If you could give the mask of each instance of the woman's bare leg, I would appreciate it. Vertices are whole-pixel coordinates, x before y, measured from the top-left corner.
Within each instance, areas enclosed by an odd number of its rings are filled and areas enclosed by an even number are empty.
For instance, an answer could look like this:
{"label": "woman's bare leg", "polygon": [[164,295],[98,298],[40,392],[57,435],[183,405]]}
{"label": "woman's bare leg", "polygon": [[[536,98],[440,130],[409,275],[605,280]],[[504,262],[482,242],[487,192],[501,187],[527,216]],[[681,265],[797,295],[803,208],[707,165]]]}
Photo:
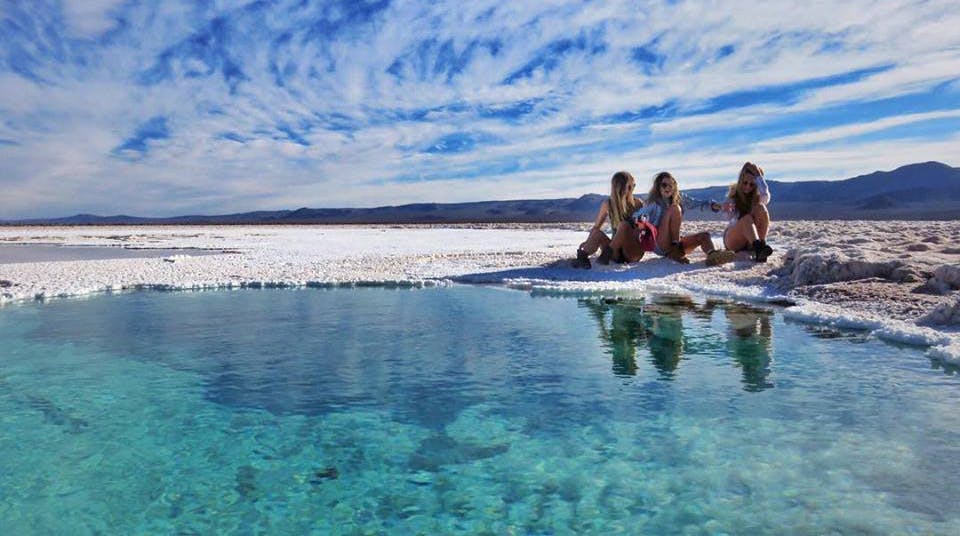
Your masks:
{"label": "woman's bare leg", "polygon": [[682,221],[682,212],[679,206],[673,206],[669,207],[663,216],[659,226],[657,240],[659,249],[666,254],[667,257],[682,264],[689,264],[689,260],[686,256],[686,252],[696,247],[700,243],[700,238],[692,238],[684,242],[680,235],[680,228]]}
{"label": "woman's bare leg", "polygon": [[738,251],[752,247],[755,241],[759,239],[758,231],[752,215],[749,214],[739,219],[734,226],[725,233],[724,240],[725,247],[733,251]]}
{"label": "woman's bare leg", "polygon": [[619,224],[616,234],[610,243],[613,253],[613,260],[618,261],[635,262],[641,259],[644,253],[639,241],[636,229],[625,221]]}
{"label": "woman's bare leg", "polygon": [[659,246],[662,251],[668,252],[673,243],[680,240],[680,228],[682,221],[682,212],[678,206],[672,205],[665,212],[658,227],[657,240]]}
{"label": "woman's bare leg", "polygon": [[645,253],[639,240],[637,229],[631,227],[628,237],[624,242],[621,248],[621,258],[627,262],[636,262],[642,259]]}
{"label": "woman's bare leg", "polygon": [[751,214],[755,223],[757,235],[760,240],[765,240],[768,233],[770,222],[769,212],[766,206],[758,203],[752,210]]}
{"label": "woman's bare leg", "polygon": [[598,229],[592,229],[586,241],[579,246],[579,249],[586,253],[588,256],[594,253],[602,247],[610,244],[611,240],[604,232]]}
{"label": "woman's bare leg", "polygon": [[715,250],[715,247],[710,236],[709,232],[701,232],[695,234],[682,237],[680,240],[682,246],[685,254],[690,252],[699,246],[706,255]]}
{"label": "woman's bare leg", "polygon": [[767,258],[771,255],[773,251],[771,247],[766,244],[766,238],[769,228],[770,222],[769,213],[766,206],[758,204],[752,209],[752,215],[756,225],[758,242],[753,243],[755,251],[754,258],[755,262],[766,262]]}
{"label": "woman's bare leg", "polygon": [[[753,249],[755,262],[765,262],[773,250],[765,242],[766,233],[769,228],[769,215],[765,207],[758,206],[753,213],[740,218],[734,226],[726,232],[724,238],[725,248],[735,251]],[[754,213],[756,214],[759,221],[755,220]]]}

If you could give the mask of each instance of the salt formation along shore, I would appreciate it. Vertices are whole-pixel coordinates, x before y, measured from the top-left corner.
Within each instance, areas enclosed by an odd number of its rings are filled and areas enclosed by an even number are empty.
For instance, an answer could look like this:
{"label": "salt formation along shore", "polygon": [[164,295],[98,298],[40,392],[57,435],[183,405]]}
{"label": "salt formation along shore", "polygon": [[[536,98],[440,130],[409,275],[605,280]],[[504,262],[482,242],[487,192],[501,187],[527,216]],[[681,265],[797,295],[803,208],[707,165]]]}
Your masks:
{"label": "salt formation along shore", "polygon": [[[442,285],[453,282],[495,284],[555,293],[610,292],[691,292],[784,306],[786,316],[803,321],[867,330],[884,339],[929,346],[931,358],[960,364],[960,222],[776,221],[768,240],[776,251],[766,264],[755,264],[745,255],[733,263],[707,269],[700,253],[691,255],[692,265],[682,265],[650,254],[638,263],[571,269],[568,260],[585,236],[588,224],[447,225],[112,227],[0,227],[0,244],[47,244],[168,249],[199,248],[226,252],[213,255],[0,264],[0,304],[137,289],[195,289],[359,285],[410,286]],[[723,222],[687,222],[683,232],[710,231],[719,245]]]}

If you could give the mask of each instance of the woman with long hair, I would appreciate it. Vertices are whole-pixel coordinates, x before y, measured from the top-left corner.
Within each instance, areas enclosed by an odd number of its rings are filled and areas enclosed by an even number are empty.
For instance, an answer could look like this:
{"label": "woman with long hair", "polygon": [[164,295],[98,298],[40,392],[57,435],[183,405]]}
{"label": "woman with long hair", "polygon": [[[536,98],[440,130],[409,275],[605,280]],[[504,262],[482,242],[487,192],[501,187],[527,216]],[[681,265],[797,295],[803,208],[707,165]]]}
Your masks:
{"label": "woman with long hair", "polygon": [[[645,219],[658,229],[655,253],[683,264],[689,264],[686,254],[699,246],[707,256],[706,265],[712,266],[732,261],[735,255],[732,251],[716,249],[708,232],[702,232],[681,237],[680,231],[683,215],[683,209],[697,207],[701,210],[707,208],[716,211],[720,208],[718,204],[696,200],[681,193],[676,180],[668,171],[658,173],[655,177],[644,207],[634,212],[634,218]],[[617,242],[617,236],[612,242]]]}
{"label": "woman with long hair", "polygon": [[765,180],[762,168],[751,162],[746,162],[742,167],[736,183],[732,184],[729,189],[727,200],[723,205],[723,210],[731,219],[724,233],[724,244],[727,249],[734,251],[751,250],[755,262],[765,262],[774,250],[765,242],[770,224],[770,216],[767,206],[771,198],[769,188]]}
{"label": "woman with long hair", "polygon": [[610,187],[610,195],[601,205],[587,239],[578,247],[576,259],[573,263],[573,267],[591,269],[590,256],[599,249],[603,250],[597,261],[603,264],[608,264],[612,251],[610,247],[611,239],[603,230],[603,224],[609,220],[611,236],[615,234],[620,225],[627,220],[634,211],[643,206],[643,202],[632,194],[637,183],[631,173],[625,171],[618,171],[611,176]]}

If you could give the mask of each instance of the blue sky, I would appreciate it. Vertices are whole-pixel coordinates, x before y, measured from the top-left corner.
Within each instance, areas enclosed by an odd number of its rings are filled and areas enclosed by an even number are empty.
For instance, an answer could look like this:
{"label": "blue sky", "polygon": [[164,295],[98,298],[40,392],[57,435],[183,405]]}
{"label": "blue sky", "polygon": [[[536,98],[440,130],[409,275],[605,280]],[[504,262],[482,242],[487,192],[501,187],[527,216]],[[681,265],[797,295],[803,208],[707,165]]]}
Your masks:
{"label": "blue sky", "polygon": [[738,2],[497,2],[352,0],[348,1],[0,1],[0,219],[92,213],[156,216],[307,207],[377,206],[421,202],[570,197],[607,190],[612,172],[629,169],[643,182],[666,168],[687,188],[728,183],[745,159],[759,162],[773,180],[838,179],[929,159],[960,165],[960,11],[952,1]]}

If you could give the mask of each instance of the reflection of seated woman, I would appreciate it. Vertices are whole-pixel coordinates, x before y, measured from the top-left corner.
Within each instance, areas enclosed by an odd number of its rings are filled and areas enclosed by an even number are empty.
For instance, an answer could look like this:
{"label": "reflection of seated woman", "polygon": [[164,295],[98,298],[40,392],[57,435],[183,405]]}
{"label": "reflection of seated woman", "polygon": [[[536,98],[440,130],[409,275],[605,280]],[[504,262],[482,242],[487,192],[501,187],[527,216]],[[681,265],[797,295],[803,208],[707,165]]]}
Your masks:
{"label": "reflection of seated woman", "polygon": [[768,311],[738,306],[725,307],[730,333],[727,344],[729,352],[732,358],[742,370],[742,381],[746,391],[758,392],[775,386],[767,379],[771,371],[772,357],[772,329],[770,319],[773,314]]}
{"label": "reflection of seated woman", "polygon": [[636,357],[638,342],[643,337],[642,316],[642,310],[633,307],[615,306],[612,310],[610,337],[613,363],[613,373],[620,375],[635,375],[637,370]]}
{"label": "reflection of seated woman", "polygon": [[[610,349],[613,371],[617,375],[635,375],[637,367],[635,358],[639,339],[643,337],[643,327],[641,321],[641,312],[639,308],[623,305],[612,305],[594,300],[583,300],[581,302],[598,322],[600,330],[600,338]],[[607,311],[611,311],[611,320],[609,330],[607,326]]]}
{"label": "reflection of seated woman", "polygon": [[[582,300],[581,303],[598,322],[600,329],[600,338],[610,350],[613,363],[613,373],[620,375],[635,375],[637,370],[636,357],[639,344],[645,339],[649,348],[651,364],[659,371],[661,378],[672,379],[682,357],[684,346],[682,312],[696,307],[688,300],[677,302],[677,297],[653,297],[654,302],[642,308],[634,304],[610,304],[594,300]],[[611,314],[608,329],[607,314],[608,310]]]}
{"label": "reflection of seated woman", "polygon": [[655,304],[646,308],[644,317],[651,362],[663,379],[672,379],[681,359],[684,347],[683,334],[682,312],[680,308],[675,306],[660,306]]}

